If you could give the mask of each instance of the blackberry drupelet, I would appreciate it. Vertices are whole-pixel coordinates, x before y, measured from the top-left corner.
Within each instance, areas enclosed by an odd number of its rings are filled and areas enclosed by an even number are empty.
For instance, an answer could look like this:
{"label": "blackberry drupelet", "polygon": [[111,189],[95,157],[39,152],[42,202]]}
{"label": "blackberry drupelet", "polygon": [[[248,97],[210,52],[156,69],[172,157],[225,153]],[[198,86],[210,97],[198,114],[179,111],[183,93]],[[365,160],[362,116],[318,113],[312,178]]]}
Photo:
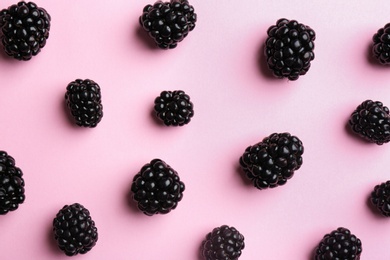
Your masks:
{"label": "blackberry drupelet", "polygon": [[329,234],[325,235],[317,247],[315,253],[315,260],[327,260],[331,259],[338,260],[359,260],[362,252],[362,244],[359,238],[352,234],[349,230],[345,228],[339,227],[338,229],[333,231]]}
{"label": "blackberry drupelet", "polygon": [[374,206],[380,211],[383,216],[390,217],[390,181],[386,181],[386,182],[379,184],[381,185],[376,185],[374,189],[371,194],[371,201]]}
{"label": "blackberry drupelet", "polygon": [[381,28],[374,34],[373,39],[373,46],[372,50],[375,58],[377,58],[380,63],[384,65],[389,65],[390,63],[390,23],[388,23],[382,28]]}
{"label": "blackberry drupelet", "polygon": [[180,90],[174,91],[164,91],[155,99],[154,104],[154,109],[158,117],[163,121],[165,125],[170,126],[182,126],[189,123],[194,114],[193,104],[190,100],[190,98],[185,92]]}
{"label": "blackberry drupelet", "polygon": [[30,60],[33,56],[37,55],[46,44],[46,41],[49,36],[51,17],[44,8],[38,7],[35,3],[22,1],[20,2],[0,11],[0,22],[1,34],[0,36],[2,44],[6,54],[15,58],[16,59],[25,61]]}
{"label": "blackberry drupelet", "polygon": [[178,43],[182,41],[188,34],[188,33],[194,29],[197,18],[197,16],[192,5],[191,6],[187,0],[172,0],[169,2],[158,1],[153,5],[144,6],[143,13],[138,20],[143,28],[155,42],[160,49],[171,49],[176,47]]}
{"label": "blackberry drupelet", "polygon": [[78,79],[69,83],[66,90],[65,98],[66,104],[69,109],[72,116],[75,120],[77,125],[85,127],[96,127],[101,120],[103,116],[103,107],[101,101],[101,91],[99,85],[92,80],[87,79],[85,80]]}
{"label": "blackberry drupelet", "polygon": [[265,51],[268,67],[272,70],[274,75],[278,78],[287,78],[290,80],[297,80],[300,75],[305,75],[308,71],[311,65],[311,61],[315,58],[314,52],[314,41],[316,37],[315,32],[310,27],[293,20],[283,19],[277,20],[276,25],[270,26],[267,32],[268,35],[265,46]]}
{"label": "blackberry drupelet", "polygon": [[23,178],[23,174],[20,168],[16,167],[14,158],[10,156],[4,151],[0,151],[0,215],[6,215],[9,211],[13,211],[17,209],[19,205],[23,203],[25,199],[25,188],[24,190],[25,183]]}
{"label": "blackberry drupelet", "polygon": [[163,161],[159,159],[154,159],[149,163],[145,164],[138,173],[134,176],[131,189],[133,199],[138,203],[138,208],[145,214],[149,216],[156,214],[166,214],[177,207],[178,202],[182,200],[183,194],[185,187],[184,183],[180,179],[176,171],[173,169]]}
{"label": "blackberry drupelet", "polygon": [[304,151],[304,147],[300,139],[287,133],[274,133],[264,139],[260,142],[247,148],[244,153],[240,158],[240,164],[246,175],[253,183],[256,188],[260,189],[273,188],[284,184],[293,176],[294,172],[300,168],[303,162],[302,155]]}
{"label": "blackberry drupelet", "polygon": [[381,145],[390,141],[390,120],[389,109],[380,102],[378,101],[366,100],[358,106],[352,114],[349,120],[349,124],[353,131],[363,138],[371,142]]}
{"label": "blackberry drupelet", "polygon": [[235,260],[239,258],[245,246],[244,237],[236,228],[227,226],[228,225],[222,225],[221,227],[217,227],[212,230],[212,232],[208,233],[205,240],[203,241],[201,249],[201,253],[205,260]]}
{"label": "blackberry drupelet", "polygon": [[84,254],[91,250],[95,246],[98,239],[98,232],[95,223],[92,219],[88,210],[83,206],[77,203],[70,205],[65,205],[57,214],[53,221],[53,230],[55,239],[57,242],[58,246],[66,255],[71,256],[79,254]]}

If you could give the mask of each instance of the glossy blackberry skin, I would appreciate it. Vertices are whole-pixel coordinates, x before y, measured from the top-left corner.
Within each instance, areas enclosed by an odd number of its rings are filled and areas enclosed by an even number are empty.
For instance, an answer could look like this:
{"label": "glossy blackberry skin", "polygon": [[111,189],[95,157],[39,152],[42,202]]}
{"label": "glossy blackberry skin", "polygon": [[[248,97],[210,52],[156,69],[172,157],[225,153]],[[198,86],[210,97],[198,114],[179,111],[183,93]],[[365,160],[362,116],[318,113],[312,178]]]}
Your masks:
{"label": "glossy blackberry skin", "polygon": [[374,34],[373,39],[373,47],[372,49],[374,57],[382,64],[385,65],[389,65],[390,63],[390,23],[388,23],[382,28],[381,28]]}
{"label": "glossy blackberry skin", "polygon": [[373,205],[380,211],[382,215],[386,217],[390,217],[390,180],[375,186],[370,198]]}
{"label": "glossy blackberry skin", "polygon": [[4,151],[0,151],[0,215],[4,215],[11,211],[18,209],[19,205],[25,201],[25,183],[23,177],[23,173],[21,169],[15,166],[15,162],[14,158],[9,155]]}
{"label": "glossy blackberry skin", "polygon": [[145,214],[149,216],[157,214],[166,214],[177,207],[178,202],[182,200],[183,194],[185,187],[184,183],[180,179],[177,172],[162,160],[158,159],[154,159],[149,163],[145,164],[138,173],[134,176],[131,188],[132,196],[133,200],[137,202],[138,208]]}
{"label": "glossy blackberry skin", "polygon": [[93,248],[98,240],[98,232],[94,222],[91,217],[89,210],[82,205],[77,203],[69,205],[65,205],[57,214],[53,221],[53,228],[54,236],[59,248],[68,256],[73,256],[79,254],[85,254]]}
{"label": "glossy blackberry skin", "polygon": [[362,252],[362,245],[361,240],[351,233],[348,229],[341,227],[338,228],[330,233],[325,235],[317,247],[315,253],[315,260],[330,260],[328,259],[337,260],[359,260]]}
{"label": "glossy blackberry skin", "polygon": [[227,226],[228,225],[224,225],[214,228],[212,232],[208,233],[205,239],[202,244],[201,251],[202,257],[206,260],[234,260],[238,259],[241,255],[244,248],[245,248],[244,237],[236,228]]}
{"label": "glossy blackberry skin", "polygon": [[266,40],[265,51],[268,67],[272,70],[275,77],[280,78],[287,78],[290,80],[297,80],[301,75],[305,75],[308,71],[311,65],[311,61],[315,58],[314,51],[314,41],[316,37],[315,32],[309,26],[299,23],[295,20],[290,20],[284,18],[277,20],[276,25],[272,25],[267,32],[268,36]]}
{"label": "glossy blackberry skin", "polygon": [[171,49],[176,47],[178,43],[182,41],[188,34],[191,31],[195,28],[195,24],[197,20],[197,16],[193,7],[187,0],[172,0],[169,2],[156,1],[154,5],[146,5],[143,10],[143,12],[139,19],[140,24],[143,28],[155,42],[160,49]]}
{"label": "glossy blackberry skin", "polygon": [[103,116],[103,108],[101,100],[101,90],[99,85],[92,80],[88,79],[84,80],[78,79],[69,83],[66,89],[65,100],[68,108],[77,125],[80,126],[94,128],[100,122]]}
{"label": "glossy blackberry skin", "polygon": [[244,153],[240,158],[240,164],[246,175],[253,183],[256,188],[260,189],[273,188],[285,184],[294,174],[294,172],[300,168],[303,162],[302,155],[304,151],[304,146],[299,138],[288,133],[274,133],[265,138],[260,142],[247,148]]}
{"label": "glossy blackberry skin", "polygon": [[50,25],[51,17],[44,8],[38,7],[35,3],[22,1],[20,2],[0,11],[0,24],[1,32],[0,37],[4,50],[6,54],[13,57],[18,60],[28,61],[34,56],[37,55],[46,44],[46,42],[49,37]]}
{"label": "glossy blackberry skin", "polygon": [[155,99],[154,104],[154,109],[158,118],[161,119],[166,126],[182,126],[189,123],[194,114],[194,108],[193,104],[190,100],[190,98],[184,91],[178,90],[173,91],[164,91]]}
{"label": "glossy blackberry skin", "polygon": [[361,137],[371,142],[381,145],[390,141],[390,120],[389,109],[380,102],[378,101],[366,100],[359,105],[353,112],[349,120],[349,124],[352,130]]}

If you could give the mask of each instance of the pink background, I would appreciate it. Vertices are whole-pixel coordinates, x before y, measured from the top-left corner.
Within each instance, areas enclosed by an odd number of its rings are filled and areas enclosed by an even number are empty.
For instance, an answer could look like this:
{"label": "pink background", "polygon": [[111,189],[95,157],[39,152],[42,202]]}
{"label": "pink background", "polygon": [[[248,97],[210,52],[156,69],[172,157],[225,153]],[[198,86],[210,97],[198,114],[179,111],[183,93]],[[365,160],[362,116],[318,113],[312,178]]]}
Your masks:
{"label": "pink background", "polygon": [[[139,30],[138,19],[144,6],[154,2],[134,0],[99,1],[37,0],[38,5],[46,8],[52,17],[52,26],[47,44],[40,54],[28,62],[19,62],[0,54],[0,124],[1,148],[12,155],[23,172],[26,184],[26,201],[18,210],[0,217],[0,259],[69,259],[57,248],[51,232],[53,217],[63,205],[79,202],[89,209],[99,231],[99,240],[91,252],[73,259],[95,259],[198,260],[198,250],[205,235],[215,227],[224,224],[236,227],[245,237],[246,246],[240,259],[310,259],[315,247],[325,234],[340,226],[348,228],[363,241],[362,259],[379,260],[390,258],[390,222],[374,213],[368,203],[369,194],[375,185],[390,179],[390,145],[367,144],[349,133],[346,125],[349,115],[365,99],[379,100],[390,107],[390,69],[376,64],[370,57],[371,38],[376,31],[390,21],[388,0],[367,1],[249,0],[239,2],[235,0],[215,1],[191,0],[199,17],[196,28],[175,50],[165,51],[153,48]],[[305,144],[304,165],[284,187],[259,191],[244,181],[238,170],[238,159],[246,148],[272,133],[287,131],[298,136]],[[317,33],[315,59],[308,74],[295,81],[273,79],[267,70],[262,54],[267,28],[282,17],[295,19],[312,27]],[[183,200],[169,215],[145,216],[126,200],[133,177],[143,165],[154,158],[160,158],[177,170],[186,187]],[[77,78],[93,78],[101,87],[105,115],[96,129],[87,129],[74,126],[67,116],[63,103],[66,84]],[[195,115],[190,124],[180,128],[162,127],[151,116],[154,98],[162,91],[181,89],[190,95],[195,107]],[[1,8],[6,8],[16,1],[1,0]]]}

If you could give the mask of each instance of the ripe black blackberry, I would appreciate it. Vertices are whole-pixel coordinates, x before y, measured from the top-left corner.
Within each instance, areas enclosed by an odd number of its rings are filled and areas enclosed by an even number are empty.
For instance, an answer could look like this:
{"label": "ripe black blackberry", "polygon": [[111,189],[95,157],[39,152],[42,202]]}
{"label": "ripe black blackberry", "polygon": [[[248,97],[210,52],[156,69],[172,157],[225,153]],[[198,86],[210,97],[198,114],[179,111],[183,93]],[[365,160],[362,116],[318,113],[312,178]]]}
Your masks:
{"label": "ripe black blackberry", "polygon": [[295,136],[293,136],[288,133],[274,133],[264,139],[260,142],[247,148],[244,153],[240,158],[240,164],[246,175],[253,183],[256,188],[260,189],[273,188],[285,184],[293,175],[295,170],[298,170],[301,166],[303,161],[302,156],[304,149],[302,142]]}
{"label": "ripe black blackberry", "polygon": [[390,217],[390,180],[375,186],[374,189],[371,194],[371,201],[374,206],[380,211],[383,216]]}
{"label": "ripe black blackberry", "polygon": [[57,242],[58,246],[66,255],[71,256],[79,254],[84,254],[91,250],[95,246],[98,239],[98,233],[95,224],[90,215],[90,212],[83,206],[77,203],[70,205],[65,205],[57,214],[53,221],[53,230],[55,239]]}
{"label": "ripe black blackberry", "polygon": [[202,242],[201,253],[205,260],[235,260],[239,258],[245,246],[244,237],[236,228],[227,226],[228,225],[222,225],[221,227],[217,227],[212,230],[212,232],[208,233],[205,240]]}
{"label": "ripe black blackberry", "polygon": [[178,43],[182,41],[188,34],[188,33],[194,29],[197,18],[197,16],[192,5],[191,6],[187,0],[172,0],[169,2],[158,1],[153,5],[144,6],[143,13],[138,20],[143,28],[155,42],[160,49],[171,49],[176,47]]}
{"label": "ripe black blackberry", "polygon": [[313,51],[315,46],[314,41],[316,37],[315,32],[310,27],[293,20],[283,19],[277,20],[276,25],[270,26],[267,32],[268,35],[265,46],[265,51],[268,67],[272,70],[274,75],[279,78],[287,78],[290,80],[297,80],[299,76],[307,73],[315,56]]}
{"label": "ripe black blackberry", "polygon": [[13,5],[12,5],[7,9],[3,9],[0,14],[1,41],[6,54],[15,58],[15,59],[27,61],[39,53],[42,48],[46,45],[46,41],[49,36],[51,17],[44,8],[38,7],[35,3],[22,1]]}
{"label": "ripe black blackberry", "polygon": [[23,174],[20,168],[16,167],[14,158],[10,156],[4,151],[0,151],[0,215],[6,215],[9,211],[13,211],[17,209],[19,205],[23,203],[25,199],[25,188],[24,190],[25,183],[23,178]]}
{"label": "ripe black blackberry", "polygon": [[360,239],[353,235],[349,230],[345,228],[339,227],[338,229],[333,231],[329,234],[325,235],[317,247],[315,253],[315,260],[327,260],[331,259],[338,260],[359,260],[362,252],[362,245]]}
{"label": "ripe black blackberry", "polygon": [[163,161],[159,159],[154,159],[149,163],[145,164],[138,173],[134,176],[131,189],[133,199],[138,203],[138,208],[145,214],[149,216],[156,214],[166,214],[177,207],[178,202],[182,199],[185,188],[184,183],[180,179],[176,171],[173,169]]}
{"label": "ripe black blackberry", "polygon": [[170,126],[182,126],[189,123],[194,114],[193,104],[190,100],[190,98],[185,92],[180,90],[174,91],[165,91],[161,92],[160,96],[156,97],[154,104],[154,109],[158,117],[163,121],[165,125]]}
{"label": "ripe black blackberry", "polygon": [[390,23],[388,23],[382,28],[381,28],[374,34],[373,39],[373,46],[372,50],[374,55],[382,65],[389,65],[390,63]]}
{"label": "ripe black blackberry", "polygon": [[103,116],[103,107],[101,101],[101,91],[99,85],[92,80],[87,79],[85,80],[77,79],[77,80],[70,82],[67,87],[65,97],[66,104],[69,109],[71,114],[75,120],[77,125],[91,128],[96,127],[101,120]]}
{"label": "ripe black blackberry", "polygon": [[359,105],[352,114],[349,120],[349,124],[354,132],[360,136],[371,142],[381,145],[390,141],[390,120],[389,109],[380,102],[378,101],[366,100]]}

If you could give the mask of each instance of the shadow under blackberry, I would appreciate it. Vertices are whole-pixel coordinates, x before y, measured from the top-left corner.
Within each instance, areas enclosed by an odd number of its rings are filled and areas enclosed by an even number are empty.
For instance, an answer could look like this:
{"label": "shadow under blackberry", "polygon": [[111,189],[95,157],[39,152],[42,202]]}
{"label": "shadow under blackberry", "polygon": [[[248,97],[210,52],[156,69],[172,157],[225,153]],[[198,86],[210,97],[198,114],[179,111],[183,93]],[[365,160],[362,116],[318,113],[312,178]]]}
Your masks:
{"label": "shadow under blackberry", "polygon": [[261,41],[261,45],[257,53],[256,58],[259,71],[266,79],[273,80],[281,80],[274,76],[272,71],[269,69],[266,56],[264,52],[266,43],[265,42],[266,37]]}
{"label": "shadow under blackberry", "polygon": [[141,26],[137,25],[136,29],[135,30],[135,34],[137,37],[147,49],[154,50],[159,50],[158,46],[157,46],[153,40],[148,34]]}
{"label": "shadow under blackberry", "polygon": [[367,46],[366,51],[366,59],[370,65],[371,65],[379,69],[389,69],[390,67],[385,65],[382,65],[374,55],[373,52],[373,43],[371,40]]}
{"label": "shadow under blackberry", "polygon": [[345,124],[344,129],[346,134],[349,135],[349,136],[362,144],[368,145],[372,145],[375,143],[372,143],[367,140],[366,139],[361,137],[356,133],[352,130],[349,124],[349,119],[348,119]]}

